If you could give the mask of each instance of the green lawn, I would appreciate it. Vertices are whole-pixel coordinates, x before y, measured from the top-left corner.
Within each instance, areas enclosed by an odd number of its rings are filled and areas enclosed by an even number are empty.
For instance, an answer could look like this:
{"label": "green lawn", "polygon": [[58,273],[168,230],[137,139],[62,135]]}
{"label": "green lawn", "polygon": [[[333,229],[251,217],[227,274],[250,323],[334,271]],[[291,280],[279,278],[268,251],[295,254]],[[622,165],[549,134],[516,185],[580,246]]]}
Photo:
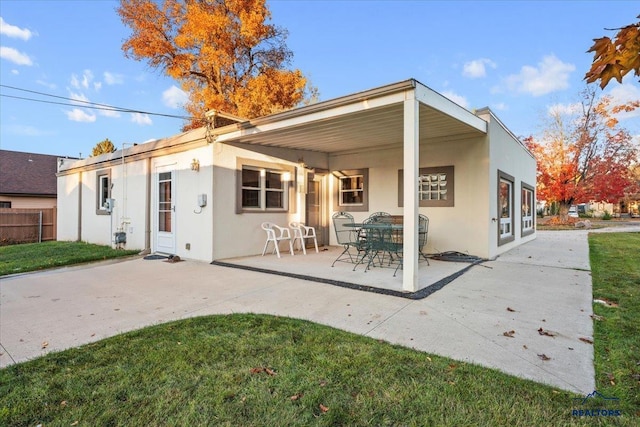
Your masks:
{"label": "green lawn", "polygon": [[622,417],[574,417],[573,409],[602,408],[603,402],[592,399],[586,406],[575,402],[577,395],[487,369],[300,320],[263,315],[241,314],[201,317],[150,327],[37,359],[0,370],[0,425],[98,425],[157,426],[161,425],[300,426],[315,425],[504,426],[636,425],[640,416],[639,381],[633,376],[640,373],[639,323],[640,309],[636,301],[640,282],[640,234],[594,234],[590,238],[595,296],[619,303],[618,308],[596,307],[596,313],[604,317],[596,322],[595,341],[598,392],[621,399],[614,408],[622,410]]}
{"label": "green lawn", "polygon": [[613,305],[594,304],[594,313],[597,317],[594,323],[596,380],[597,388],[617,397],[626,403],[631,411],[635,410],[640,418],[640,233],[602,233],[593,235],[589,238],[594,300],[611,301]]}
{"label": "green lawn", "polygon": [[108,246],[104,246],[79,242],[51,241],[53,242],[34,243],[4,246],[0,246],[0,276],[33,271],[88,262],[138,254],[139,250],[131,251],[113,249]]}

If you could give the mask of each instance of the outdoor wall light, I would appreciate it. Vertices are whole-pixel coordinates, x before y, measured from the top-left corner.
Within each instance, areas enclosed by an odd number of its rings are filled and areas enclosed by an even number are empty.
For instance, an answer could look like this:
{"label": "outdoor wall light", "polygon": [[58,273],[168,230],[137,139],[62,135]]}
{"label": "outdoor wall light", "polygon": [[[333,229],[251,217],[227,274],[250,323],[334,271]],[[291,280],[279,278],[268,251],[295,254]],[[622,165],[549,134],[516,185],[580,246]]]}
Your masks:
{"label": "outdoor wall light", "polygon": [[191,169],[192,170],[198,172],[200,168],[200,164],[199,160],[194,158],[190,165]]}

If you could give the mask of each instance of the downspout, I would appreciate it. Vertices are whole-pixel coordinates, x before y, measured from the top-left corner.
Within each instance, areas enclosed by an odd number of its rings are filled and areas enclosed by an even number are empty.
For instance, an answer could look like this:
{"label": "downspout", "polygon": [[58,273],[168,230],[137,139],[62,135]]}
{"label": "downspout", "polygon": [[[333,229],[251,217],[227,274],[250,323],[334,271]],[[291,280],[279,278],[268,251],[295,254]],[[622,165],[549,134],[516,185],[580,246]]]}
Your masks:
{"label": "downspout", "polygon": [[145,207],[145,246],[144,253],[151,253],[151,228],[151,186],[151,159],[150,157],[146,159],[146,184]]}
{"label": "downspout", "polygon": [[80,171],[79,173],[79,177],[78,204],[78,210],[77,241],[80,242],[82,241],[82,189],[83,185],[82,180],[82,171]]}

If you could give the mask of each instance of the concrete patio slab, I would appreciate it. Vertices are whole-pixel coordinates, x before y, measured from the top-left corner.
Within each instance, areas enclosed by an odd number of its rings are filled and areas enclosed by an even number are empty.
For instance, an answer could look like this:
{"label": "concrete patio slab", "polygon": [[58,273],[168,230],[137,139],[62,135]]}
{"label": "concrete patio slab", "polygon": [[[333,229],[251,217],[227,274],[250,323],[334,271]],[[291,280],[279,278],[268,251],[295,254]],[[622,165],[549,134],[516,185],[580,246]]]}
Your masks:
{"label": "concrete patio slab", "polygon": [[[421,301],[349,289],[333,285],[189,261],[174,263],[137,259],[69,268],[2,278],[0,285],[0,366],[4,367],[51,352],[77,346],[150,325],[194,316],[243,312],[265,313],[304,319],[433,353],[498,369],[504,372],[582,394],[590,393],[595,388],[592,346],[579,338],[592,339],[591,279],[588,268],[587,231],[549,232],[541,231],[537,239],[507,253],[495,260],[474,266],[440,290]],[[539,334],[540,327],[554,336]],[[393,273],[385,269],[383,273],[390,279]],[[512,330],[513,337],[504,336]]]}

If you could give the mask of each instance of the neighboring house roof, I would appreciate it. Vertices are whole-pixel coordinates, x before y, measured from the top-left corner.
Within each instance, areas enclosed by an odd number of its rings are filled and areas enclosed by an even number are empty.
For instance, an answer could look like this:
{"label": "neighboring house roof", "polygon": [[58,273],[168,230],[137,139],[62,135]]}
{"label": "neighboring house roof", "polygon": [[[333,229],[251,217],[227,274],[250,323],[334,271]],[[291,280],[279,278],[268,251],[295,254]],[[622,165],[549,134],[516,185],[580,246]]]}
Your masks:
{"label": "neighboring house roof", "polygon": [[56,176],[57,168],[57,160],[59,156],[20,152],[4,150],[0,150],[0,194],[7,195],[56,197],[57,193],[57,180]]}

